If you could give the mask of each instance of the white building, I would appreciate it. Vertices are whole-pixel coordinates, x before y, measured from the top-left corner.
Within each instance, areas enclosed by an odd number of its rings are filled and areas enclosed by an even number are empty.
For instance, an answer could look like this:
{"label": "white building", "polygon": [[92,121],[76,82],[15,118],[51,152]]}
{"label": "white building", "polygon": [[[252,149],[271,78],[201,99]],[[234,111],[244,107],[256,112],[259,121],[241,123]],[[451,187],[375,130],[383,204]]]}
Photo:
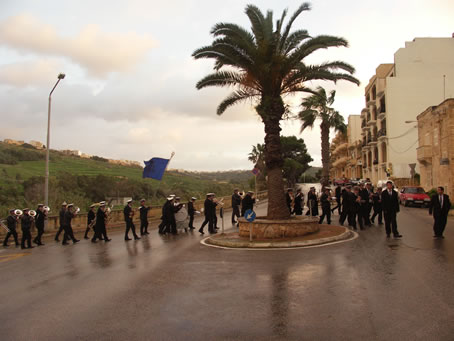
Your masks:
{"label": "white building", "polygon": [[397,51],[394,56],[394,64],[382,64],[377,69],[376,75],[372,77],[365,90],[366,107],[361,113],[363,142],[363,167],[364,177],[368,177],[375,183],[381,179],[386,179],[386,169],[390,169],[391,177],[397,179],[411,179],[411,165],[415,165],[415,171],[419,172],[416,150],[418,146],[418,130],[415,123],[416,117],[428,107],[437,105],[447,98],[454,97],[454,38],[416,38]]}

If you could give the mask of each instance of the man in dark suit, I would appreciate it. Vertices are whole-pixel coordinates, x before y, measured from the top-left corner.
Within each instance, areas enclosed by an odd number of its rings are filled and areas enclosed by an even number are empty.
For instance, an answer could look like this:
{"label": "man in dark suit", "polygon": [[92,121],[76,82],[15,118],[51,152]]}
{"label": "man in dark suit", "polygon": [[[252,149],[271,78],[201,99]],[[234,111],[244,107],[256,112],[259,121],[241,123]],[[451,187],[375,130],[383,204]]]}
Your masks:
{"label": "man in dark suit", "polygon": [[256,199],[252,197],[254,193],[252,191],[248,191],[246,195],[244,197],[242,201],[241,214],[243,218],[245,214],[249,209],[252,210],[253,210],[254,204],[256,203]]}
{"label": "man in dark suit", "polygon": [[107,213],[106,212],[106,203],[107,202],[103,201],[98,204],[100,205],[98,209],[96,214],[95,233],[91,241],[96,244],[97,240],[97,239],[102,240],[106,242],[110,242],[112,240],[108,238],[106,230],[106,224],[108,217]]}
{"label": "man in dark suit", "polygon": [[9,232],[7,232],[6,236],[3,243],[3,246],[8,246],[8,241],[10,236],[13,236],[15,243],[16,246],[19,246],[18,235],[16,229],[16,228],[19,218],[16,214],[15,216],[15,211],[16,210],[12,209],[8,212],[11,214],[7,217],[7,225]]}
{"label": "man in dark suit", "polygon": [[434,232],[434,237],[438,239],[444,239],[443,233],[447,223],[447,218],[451,205],[450,200],[448,195],[444,194],[444,188],[440,186],[437,189],[437,194],[432,195],[431,202],[429,208],[429,214],[433,215],[434,220],[434,224],[433,228]]}
{"label": "man in dark suit", "polygon": [[148,219],[148,213],[151,208],[150,206],[148,207],[145,206],[146,200],[141,198],[139,210],[140,214],[140,233],[143,237],[143,235],[147,235],[149,234],[148,229],[148,224],[149,226]]}
{"label": "man in dark suit", "polygon": [[325,187],[324,192],[321,196],[320,201],[321,201],[322,215],[321,215],[319,220],[319,224],[322,224],[325,217],[326,216],[328,225],[329,224],[331,224],[331,196],[330,189],[329,187]]}
{"label": "man in dark suit", "polygon": [[59,236],[64,230],[64,217],[67,207],[67,203],[63,201],[61,209],[59,213],[59,229],[56,234],[55,237],[55,241],[59,242]]}
{"label": "man in dark suit", "polygon": [[139,241],[140,237],[136,234],[135,230],[135,226],[133,222],[134,210],[133,212],[132,205],[132,199],[131,199],[129,200],[128,200],[123,212],[124,214],[124,219],[126,224],[125,237],[124,236],[125,241],[128,241],[132,239],[130,238],[129,237],[129,232],[131,229],[134,239]]}
{"label": "man in dark suit", "polygon": [[[193,225],[195,213],[196,213],[196,208],[195,210],[194,204],[197,199],[194,197],[192,197],[190,201],[188,203],[188,214],[190,219],[189,220],[189,224],[188,226],[190,230],[194,230],[195,229]],[[233,204],[233,197],[232,199],[232,206]],[[233,220],[233,215],[232,218]]]}
{"label": "man in dark suit", "polygon": [[199,231],[203,236],[204,232],[204,228],[208,223],[208,229],[209,233],[216,233],[215,229],[214,228],[214,220],[216,212],[215,213],[216,208],[216,204],[214,202],[214,193],[209,193],[206,195],[206,199],[204,203],[204,211],[205,219]]}
{"label": "man in dark suit", "polygon": [[359,213],[360,219],[363,219],[363,224],[366,226],[371,226],[370,215],[369,204],[370,206],[370,198],[371,194],[369,191],[369,189],[362,184],[360,184],[360,190],[359,194],[361,198],[360,212]]}
{"label": "man in dark suit", "polygon": [[46,217],[44,211],[44,206],[43,204],[39,204],[36,211],[35,222],[35,226],[37,229],[37,235],[34,239],[33,242],[39,246],[44,245],[41,240],[42,236],[44,233],[45,219]]}
{"label": "man in dark suit", "polygon": [[341,195],[341,204],[339,201],[339,205],[343,205],[341,207],[341,211],[339,221],[340,225],[344,225],[345,220],[346,220],[349,215],[349,211],[351,210],[351,186],[349,185],[350,186],[346,186],[344,190],[342,190]]}
{"label": "man in dark suit", "polygon": [[94,231],[94,225],[96,216],[95,211],[95,204],[93,204],[90,206],[90,210],[88,211],[87,218],[87,227],[84,235],[84,239],[89,239],[88,234],[88,233],[92,227]]}
{"label": "man in dark suit", "polygon": [[372,198],[373,202],[374,214],[373,214],[371,219],[372,223],[375,223],[375,217],[379,216],[378,217],[378,224],[382,226],[382,222],[383,214],[381,200],[382,188],[378,187],[376,192],[373,194]]}
{"label": "man in dark suit", "polygon": [[237,224],[237,219],[241,217],[240,213],[240,209],[242,198],[239,193],[239,189],[235,189],[231,199],[232,201],[232,218],[231,216],[232,225],[233,225]]}
{"label": "man in dark suit", "polygon": [[[21,224],[22,234],[21,245],[21,249],[33,248],[32,243],[31,237],[31,233],[30,231],[34,221],[33,217],[30,216],[29,212],[29,208],[24,208],[23,210],[23,214],[21,217]],[[26,245],[27,242],[27,247]]]}
{"label": "man in dark suit", "polygon": [[393,183],[389,180],[386,185],[387,187],[382,193],[382,206],[384,215],[386,232],[388,239],[392,231],[394,238],[400,238],[403,236],[399,234],[397,227],[397,214],[400,210],[399,205],[397,192],[393,188]]}

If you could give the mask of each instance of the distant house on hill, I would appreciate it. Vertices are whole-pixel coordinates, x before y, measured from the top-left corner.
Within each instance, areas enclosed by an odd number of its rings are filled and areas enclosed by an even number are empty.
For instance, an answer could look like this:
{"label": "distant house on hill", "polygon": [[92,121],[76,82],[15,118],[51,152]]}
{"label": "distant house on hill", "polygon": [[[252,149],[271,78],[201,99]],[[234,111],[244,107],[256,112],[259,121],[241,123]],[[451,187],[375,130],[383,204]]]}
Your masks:
{"label": "distant house on hill", "polygon": [[79,156],[83,155],[82,154],[81,151],[77,150],[62,150],[61,152],[66,155]]}
{"label": "distant house on hill", "polygon": [[24,144],[26,142],[22,141],[19,141],[11,139],[4,139],[4,141],[3,142],[10,145],[15,145],[20,146]]}
{"label": "distant house on hill", "polygon": [[29,144],[36,148],[40,150],[45,149],[45,148],[44,144],[38,141],[35,141],[33,140],[29,142]]}

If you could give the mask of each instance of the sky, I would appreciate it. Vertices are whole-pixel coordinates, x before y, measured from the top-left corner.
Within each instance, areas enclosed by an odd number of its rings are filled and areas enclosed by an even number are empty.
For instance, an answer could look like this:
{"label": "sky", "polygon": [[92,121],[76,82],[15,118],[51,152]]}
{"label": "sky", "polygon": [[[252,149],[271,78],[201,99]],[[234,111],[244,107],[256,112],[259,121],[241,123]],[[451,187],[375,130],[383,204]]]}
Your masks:
{"label": "sky", "polygon": [[[212,72],[213,62],[209,60],[194,60],[191,56],[194,49],[211,44],[210,30],[217,22],[231,22],[250,28],[243,8],[252,2],[264,11],[271,9],[277,18],[286,7],[291,14],[302,1],[242,0],[166,0],[95,0],[0,0],[0,139],[37,140],[46,141],[48,97],[60,71],[66,74],[52,96],[51,148],[76,150],[109,158],[141,161],[156,157],[168,157],[175,152],[170,168],[207,171],[253,168],[247,157],[253,146],[264,141],[263,125],[254,110],[254,103],[246,103],[230,108],[221,116],[216,115],[216,107],[230,92],[229,88],[195,90],[195,83],[205,75]],[[326,34],[344,37],[349,41],[349,48],[333,48],[313,54],[307,61],[317,63],[332,60],[342,60],[356,67],[355,75],[361,82],[360,86],[345,82],[308,84],[314,87],[319,85],[336,90],[335,108],[346,118],[352,114],[359,114],[364,106],[364,88],[380,63],[392,63],[394,53],[416,37],[452,37],[453,29],[454,0],[402,0],[364,1],[313,0],[311,12],[304,12],[293,25],[294,29],[307,29],[312,36]],[[300,123],[296,121],[283,121],[282,135],[295,135],[304,139],[316,166],[321,165],[320,132],[317,127],[300,133]],[[285,98],[293,112],[297,112],[301,97]]]}

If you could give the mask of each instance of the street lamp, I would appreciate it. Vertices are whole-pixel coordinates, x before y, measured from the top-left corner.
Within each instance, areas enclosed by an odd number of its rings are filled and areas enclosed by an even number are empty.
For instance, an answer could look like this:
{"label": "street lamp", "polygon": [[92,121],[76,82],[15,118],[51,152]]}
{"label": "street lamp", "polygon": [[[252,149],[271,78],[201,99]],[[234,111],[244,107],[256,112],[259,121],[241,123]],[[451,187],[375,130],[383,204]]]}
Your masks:
{"label": "street lamp", "polygon": [[65,74],[61,72],[58,76],[58,79],[56,83],[52,89],[49,95],[48,106],[48,119],[47,132],[46,153],[46,159],[45,180],[45,205],[48,206],[49,204],[48,200],[49,192],[49,164],[50,142],[50,129],[51,107],[51,97],[53,92],[61,80],[65,78]]}

